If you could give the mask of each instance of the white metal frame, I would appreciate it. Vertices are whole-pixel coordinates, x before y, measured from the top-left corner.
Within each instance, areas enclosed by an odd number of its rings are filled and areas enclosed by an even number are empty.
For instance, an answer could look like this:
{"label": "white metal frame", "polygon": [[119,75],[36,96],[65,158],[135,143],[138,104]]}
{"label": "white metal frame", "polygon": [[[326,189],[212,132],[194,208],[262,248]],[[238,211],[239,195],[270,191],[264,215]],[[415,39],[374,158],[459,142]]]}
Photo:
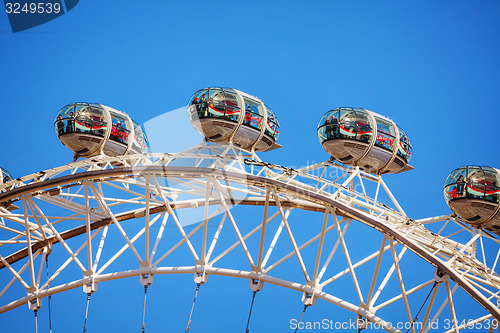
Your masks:
{"label": "white metal frame", "polygon": [[[358,168],[348,168],[326,162],[295,170],[261,161],[254,153],[241,150],[229,143],[225,145],[207,144],[197,146],[178,154],[157,154],[99,158],[93,161],[83,160],[18,179],[1,186],[11,188],[0,196],[0,216],[6,222],[0,225],[0,275],[5,283],[0,292],[0,314],[27,303],[32,311],[39,308],[44,297],[79,287],[87,293],[96,292],[98,283],[138,275],[142,284],[149,285],[157,274],[194,274],[196,283],[205,283],[211,274],[250,279],[252,290],[260,291],[266,282],[302,292],[304,305],[314,305],[317,299],[325,300],[392,332],[400,331],[388,324],[398,319],[378,317],[377,312],[404,306],[408,323],[412,321],[420,304],[411,304],[410,294],[427,294],[432,284],[437,283],[426,308],[424,322],[434,322],[446,314],[445,308],[449,306],[451,318],[456,324],[451,331],[458,331],[493,318],[500,319],[497,303],[500,299],[500,278],[495,271],[500,254],[499,240],[486,232],[474,229],[453,215],[415,220],[409,219],[381,177],[365,173]],[[362,260],[353,260],[350,249],[355,245],[344,236],[358,221],[380,234],[381,245],[367,251]],[[464,305],[453,301],[459,287],[484,309],[484,315],[469,322],[464,322]],[[410,284],[400,263],[409,260],[409,253],[419,256],[418,264],[426,268],[419,284]],[[309,211],[318,218],[309,225],[313,236],[304,237],[295,232],[294,211]],[[53,249],[67,254],[67,258],[47,279],[43,279],[43,260]],[[179,215],[182,209],[203,208],[203,217],[189,232]],[[102,253],[107,251],[107,234],[113,230],[121,236],[123,244],[105,263],[101,262]],[[346,275],[350,276],[354,293],[346,300],[328,291]],[[238,215],[238,210],[248,206],[263,207],[263,215],[255,220],[249,232],[245,219]],[[238,268],[219,266],[221,259],[234,254],[237,248],[242,249],[245,259]],[[186,246],[192,256],[179,265],[165,265],[165,260],[180,248]],[[161,248],[167,222],[174,225],[178,239],[173,247]],[[357,272],[371,262],[376,264],[369,284],[361,284]],[[301,276],[275,275],[276,268],[284,263],[296,266]],[[238,241],[220,250],[222,230],[229,228]],[[281,258],[275,258],[274,249],[284,244],[291,245],[292,251]],[[126,269],[113,271],[115,260],[125,255],[130,264]],[[25,290],[17,299],[3,299],[8,290]],[[393,295],[388,287],[391,278],[396,277],[400,293]],[[75,277],[72,281],[60,281],[60,272],[70,270]],[[145,224],[140,230],[131,234],[129,227],[132,222]],[[303,251],[310,246],[318,246],[314,256],[304,256]],[[249,239],[258,239],[258,249],[247,246]],[[208,232],[208,224],[218,226],[212,237]],[[340,263],[336,254],[339,248],[344,261]],[[384,204],[378,201],[383,194],[389,201]],[[154,225],[160,225],[156,235],[151,232]],[[199,232],[202,236],[200,242],[193,242]],[[14,246],[18,251],[7,250],[6,245]],[[430,324],[418,331],[429,332]]]}

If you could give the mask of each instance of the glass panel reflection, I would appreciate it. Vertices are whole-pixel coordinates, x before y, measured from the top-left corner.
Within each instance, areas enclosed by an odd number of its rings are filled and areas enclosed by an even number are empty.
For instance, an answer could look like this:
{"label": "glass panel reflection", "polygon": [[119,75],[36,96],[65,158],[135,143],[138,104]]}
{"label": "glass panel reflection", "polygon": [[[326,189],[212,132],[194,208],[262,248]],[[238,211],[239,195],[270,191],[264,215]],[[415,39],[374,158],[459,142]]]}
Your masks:
{"label": "glass panel reflection", "polygon": [[[0,183],[6,183],[12,180],[12,178],[9,172],[6,170],[0,167],[1,176]],[[8,187],[1,190],[0,193],[3,193],[7,191],[10,187]]]}
{"label": "glass panel reflection", "polygon": [[224,90],[225,102],[225,119],[235,122],[238,122],[241,113],[240,102],[238,96],[233,92],[226,90]]}
{"label": "glass panel reflection", "polygon": [[267,106],[265,106],[267,110],[267,118],[266,131],[265,133],[270,136],[276,141],[278,139],[279,135],[279,124],[277,119],[273,111]]}
{"label": "glass panel reflection", "polygon": [[144,130],[141,125],[140,126],[137,122],[133,121],[134,131],[133,145],[133,149],[134,149],[141,153],[145,153],[149,151],[149,146],[146,134]]}
{"label": "glass panel reflection", "polygon": [[395,130],[393,124],[390,122],[376,116],[375,118],[377,125],[377,138],[374,144],[379,147],[384,148],[388,150],[393,151],[394,147],[395,135]]}
{"label": "glass panel reflection", "polygon": [[244,97],[245,109],[245,117],[243,122],[243,126],[244,125],[260,130],[262,127],[262,123],[264,111],[262,109],[260,103],[250,98]]}
{"label": "glass panel reflection", "polygon": [[412,149],[411,144],[408,137],[406,133],[402,128],[398,126],[399,136],[400,136],[397,154],[406,160],[406,162],[409,162],[411,158],[412,154]]}
{"label": "glass panel reflection", "polygon": [[[279,148],[280,146],[274,144],[279,136],[280,130],[279,123],[274,112],[257,98],[230,88],[209,87],[201,90],[192,95],[187,107],[189,119],[196,130],[202,134],[210,142],[225,142],[230,141],[237,146],[246,149],[253,149],[257,151]],[[266,123],[264,123],[264,117],[267,113]]]}
{"label": "glass panel reflection", "polygon": [[114,112],[110,112],[112,120],[112,125],[110,139],[123,144],[128,145],[129,139],[130,127],[128,123],[128,119],[121,115]]}
{"label": "glass panel reflection", "polygon": [[499,203],[500,199],[500,177],[495,169],[488,167],[470,166],[466,166],[452,171],[445,181],[444,190],[445,198],[447,202],[462,198],[483,200],[495,203]]}
{"label": "glass panel reflection", "polygon": [[333,110],[328,112],[321,118],[320,122],[320,126],[318,130],[318,136],[322,142],[327,140],[339,138],[339,120],[338,122],[339,114],[339,110]]}
{"label": "glass panel reflection", "polygon": [[372,125],[371,127],[368,114],[364,109],[344,108],[339,108],[328,112],[321,118],[318,130],[318,135],[321,142],[333,139],[345,139],[354,140],[366,143],[370,142],[373,134]]}
{"label": "glass panel reflection", "polygon": [[197,119],[212,118],[218,118],[228,120],[234,122],[238,122],[241,111],[240,101],[236,93],[232,89],[224,88],[210,88],[206,89],[203,89],[195,93],[191,98],[188,107],[188,112],[191,122]]}
{"label": "glass panel reflection", "polygon": [[64,107],[64,108],[59,111],[54,124],[57,135],[59,136],[70,133],[85,133],[103,137],[106,135],[107,124],[104,117],[104,110],[99,104],[75,103]]}

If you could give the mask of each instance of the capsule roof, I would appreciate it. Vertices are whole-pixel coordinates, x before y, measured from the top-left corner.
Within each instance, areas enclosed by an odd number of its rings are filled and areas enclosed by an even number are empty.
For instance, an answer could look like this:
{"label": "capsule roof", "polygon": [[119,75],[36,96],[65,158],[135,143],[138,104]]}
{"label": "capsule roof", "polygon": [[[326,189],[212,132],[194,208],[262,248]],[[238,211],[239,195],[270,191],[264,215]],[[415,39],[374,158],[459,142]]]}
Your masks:
{"label": "capsule roof", "polygon": [[232,142],[246,150],[264,151],[282,147],[276,143],[280,133],[280,126],[275,113],[258,98],[231,88],[209,87],[197,91],[191,98],[188,105],[188,114],[192,124],[208,141],[221,142]]}
{"label": "capsule roof", "polygon": [[365,109],[348,107],[340,107],[326,112],[319,121],[317,131],[319,140],[326,151],[336,160],[346,165],[357,166],[366,171],[376,173],[396,173],[413,169],[409,164],[412,154],[412,148],[408,137],[405,132],[390,119]]}
{"label": "capsule roof", "polygon": [[62,108],[58,113],[54,122],[56,133],[63,144],[76,153],[74,157],[88,157],[103,154],[111,156],[122,155],[132,153],[142,153],[147,152],[149,147],[147,137],[143,128],[125,113],[104,105],[96,103],[72,103]]}

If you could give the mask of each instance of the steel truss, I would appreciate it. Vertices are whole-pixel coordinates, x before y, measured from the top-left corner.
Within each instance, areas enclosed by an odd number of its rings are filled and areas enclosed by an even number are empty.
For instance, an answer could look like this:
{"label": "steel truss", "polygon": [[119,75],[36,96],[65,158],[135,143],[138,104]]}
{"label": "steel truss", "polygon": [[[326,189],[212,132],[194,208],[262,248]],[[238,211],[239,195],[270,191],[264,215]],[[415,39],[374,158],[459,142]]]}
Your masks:
{"label": "steel truss", "polygon": [[[381,177],[328,162],[295,169],[264,162],[256,155],[229,145],[202,144],[179,154],[156,154],[86,159],[17,179],[4,185],[8,190],[0,195],[0,277],[0,314],[27,303],[32,310],[39,310],[44,297],[79,287],[89,294],[96,291],[99,282],[138,276],[142,285],[149,286],[157,274],[194,274],[195,283],[204,284],[211,274],[249,279],[251,290],[259,291],[268,283],[299,291],[305,305],[314,305],[318,298],[352,312],[359,320],[359,329],[375,324],[390,332],[401,332],[390,323],[402,319],[390,317],[391,313],[403,313],[408,324],[414,322],[418,309],[422,307],[423,325],[411,327],[412,332],[429,332],[438,318],[448,317],[454,325],[447,332],[456,332],[492,319],[499,319],[500,279],[495,271],[500,254],[499,240],[483,230],[473,229],[455,216],[448,215],[412,221],[405,213]],[[468,318],[467,305],[455,301],[455,294],[460,288],[485,311],[481,318]],[[348,232],[356,226],[362,226],[378,237],[371,244],[363,244]],[[45,258],[54,250],[65,257],[47,279],[44,267]],[[340,284],[351,284],[352,295],[340,296],[331,291]],[[177,262],[170,261],[178,252],[187,250],[189,254]],[[418,277],[404,271],[412,266],[420,267]],[[184,211],[198,211],[197,218],[188,218]],[[400,292],[391,295],[391,283],[395,284]],[[277,254],[279,248],[290,249],[286,255]],[[243,260],[225,260],[239,253]],[[307,222],[306,232],[297,226]],[[300,274],[288,274],[291,266]],[[365,254],[352,256],[353,250],[361,252]],[[369,279],[359,279],[369,271]],[[421,307],[426,294],[429,302]],[[113,231],[118,237],[110,238]]]}

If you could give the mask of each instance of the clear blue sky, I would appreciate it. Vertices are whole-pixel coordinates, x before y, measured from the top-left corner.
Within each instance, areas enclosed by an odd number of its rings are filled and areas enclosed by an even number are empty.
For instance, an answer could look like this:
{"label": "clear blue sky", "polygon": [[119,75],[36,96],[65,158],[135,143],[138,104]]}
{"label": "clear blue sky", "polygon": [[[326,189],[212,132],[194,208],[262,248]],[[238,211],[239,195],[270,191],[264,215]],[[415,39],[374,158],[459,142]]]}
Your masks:
{"label": "clear blue sky", "polygon": [[[71,162],[72,153],[61,145],[53,130],[53,121],[58,108],[75,101],[97,102],[125,111],[140,123],[185,105],[193,92],[207,86],[227,86],[258,96],[275,111],[281,124],[280,150],[262,154],[263,160],[296,167],[328,159],[317,139],[316,125],[323,112],[338,106],[363,107],[392,118],[408,133],[413,147],[413,171],[385,178],[410,217],[419,218],[450,213],[442,195],[442,185],[449,172],[468,163],[500,167],[498,128],[500,121],[498,99],[500,71],[498,35],[500,31],[500,3],[496,1],[213,1],[105,1],[83,0],[69,13],[44,25],[16,34],[11,33],[6,13],[0,12],[0,85],[3,149],[0,165],[17,177]],[[221,294],[222,302],[216,302],[217,290],[227,279],[214,278],[209,292],[200,291],[200,307],[195,310],[193,332],[228,331],[229,326],[243,331],[251,295],[245,280],[233,283],[230,290]],[[103,293],[91,306],[91,311],[110,311],[109,321],[89,320],[89,332],[116,331],[139,331],[142,306],[141,285],[135,280],[117,282],[113,287],[100,286]],[[159,279],[148,316],[149,331],[167,331],[169,324],[180,332],[184,327],[194,289],[191,276]],[[300,294],[267,285],[267,302],[256,303],[253,331],[287,332],[289,317],[301,315]],[[80,331],[83,318],[85,295],[79,290],[54,297],[54,315],[60,319],[56,332],[66,331],[63,324]],[[21,331],[32,331],[32,314],[23,307],[2,316],[2,326]],[[261,319],[272,309],[281,322],[265,322]],[[338,310],[325,305],[314,318]],[[195,329],[196,322],[206,321],[213,329]],[[130,295],[134,302],[124,301],[125,295]],[[169,282],[177,291],[167,290]]]}

